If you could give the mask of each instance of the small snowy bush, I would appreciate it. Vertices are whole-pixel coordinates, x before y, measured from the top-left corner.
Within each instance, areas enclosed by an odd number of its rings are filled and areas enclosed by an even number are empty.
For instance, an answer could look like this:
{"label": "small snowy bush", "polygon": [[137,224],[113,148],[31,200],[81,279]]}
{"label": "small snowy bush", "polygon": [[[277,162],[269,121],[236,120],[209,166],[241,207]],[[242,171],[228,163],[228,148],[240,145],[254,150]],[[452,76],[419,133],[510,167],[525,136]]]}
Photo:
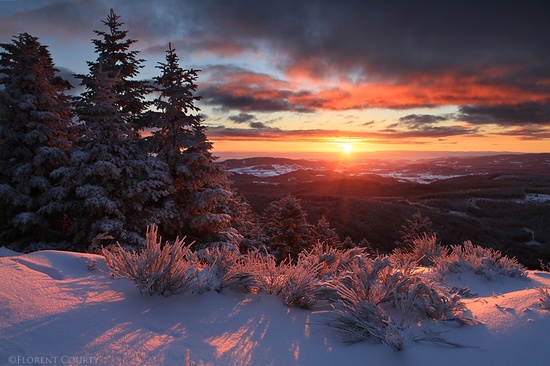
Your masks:
{"label": "small snowy bush", "polygon": [[363,341],[386,344],[396,350],[401,350],[403,347],[403,338],[398,327],[390,316],[379,306],[360,298],[356,298],[354,302],[338,302],[335,306],[330,318],[327,323],[341,333],[342,333],[346,342],[354,343]]}
{"label": "small snowy bush", "polygon": [[[401,332],[405,319],[428,319],[434,321],[455,321],[461,324],[477,324],[475,320],[463,316],[465,308],[459,295],[442,286],[438,286],[427,277],[414,270],[409,261],[396,266],[389,257],[379,257],[372,259],[362,257],[350,264],[347,272],[340,277],[327,281],[317,290],[318,296],[327,299],[333,308],[332,316],[326,323],[344,334],[345,340],[349,342],[368,341],[384,343],[398,350],[404,346]],[[394,320],[396,316],[402,317],[399,323]],[[437,339],[428,337],[423,340]],[[388,315],[387,310],[393,315]]]}
{"label": "small snowy bush", "polygon": [[204,263],[209,267],[208,272],[212,277],[213,287],[219,292],[226,288],[231,288],[254,292],[257,292],[260,286],[252,269],[248,264],[247,257],[239,254],[238,250],[234,250],[228,247],[215,247],[202,250],[197,256]]}
{"label": "small snowy bush", "polygon": [[455,321],[462,325],[471,325],[479,323],[473,319],[463,316],[463,312],[467,309],[461,301],[460,295],[451,293],[446,287],[436,285],[430,282],[418,282],[412,287],[411,291],[416,299],[414,306],[419,313],[425,314],[428,318],[432,320]]}
{"label": "small snowy bush", "polygon": [[263,290],[271,294],[275,294],[283,299],[284,305],[308,309],[312,309],[318,301],[317,292],[319,285],[319,281],[320,273],[323,267],[323,263],[299,259],[298,263],[294,264],[288,259],[277,264],[276,259],[273,255],[255,250],[241,256],[243,268],[254,274],[255,283]]}
{"label": "small snowy bush", "polygon": [[190,246],[184,243],[184,239],[177,239],[172,246],[167,242],[164,246],[160,245],[162,238],[157,236],[158,229],[156,225],[150,225],[147,229],[145,247],[139,252],[122,248],[120,244],[102,249],[107,264],[115,278],[127,278],[133,282],[141,293],[146,293],[167,296],[193,289],[196,284],[198,270],[192,265]]}
{"label": "small snowy bush", "polygon": [[447,249],[438,242],[435,234],[429,236],[425,234],[422,236],[414,239],[413,242],[412,254],[421,266],[427,267],[433,265],[433,259],[442,255],[447,252]]}
{"label": "small snowy bush", "polygon": [[318,279],[319,273],[322,267],[321,263],[311,266],[300,264],[292,264],[284,261],[279,264],[279,270],[282,277],[281,287],[278,294],[286,305],[297,307],[304,309],[312,309],[318,300],[316,293],[319,281]]}
{"label": "small snowy bush", "polygon": [[474,245],[470,241],[466,241],[462,246],[458,245],[454,245],[450,254],[434,257],[434,265],[438,274],[442,276],[449,272],[459,272],[463,269],[470,269],[475,273],[484,276],[487,280],[491,280],[499,276],[503,276],[523,278],[527,277],[527,269],[518,262],[516,258],[510,258],[502,255],[500,251],[489,248],[484,248],[480,246]]}
{"label": "small snowy bush", "polygon": [[260,289],[272,294],[278,294],[281,290],[284,284],[284,277],[280,268],[277,264],[276,258],[272,255],[266,252],[262,252],[259,250],[253,250],[244,255],[247,265],[247,269],[253,272]]}
{"label": "small snowy bush", "polygon": [[336,276],[343,271],[356,259],[365,255],[365,252],[363,248],[353,248],[344,250],[332,247],[324,243],[318,243],[310,250],[305,250],[300,253],[298,257],[298,264],[311,267],[320,265],[319,271],[318,273],[319,279],[325,279]]}
{"label": "small snowy bush", "polygon": [[392,255],[394,261],[404,263],[413,261],[422,266],[428,267],[433,265],[434,258],[436,258],[446,254],[448,250],[447,248],[439,243],[435,234],[430,235],[424,234],[422,236],[418,236],[412,239],[412,244],[407,248],[400,248],[394,251]]}
{"label": "small snowy bush", "polygon": [[[342,273],[342,275],[327,282],[327,287],[335,290],[331,295],[330,291],[325,292],[330,302],[334,300],[348,302],[354,301],[356,297],[367,300],[375,304],[380,304],[389,301],[392,297],[392,292],[397,290],[403,284],[398,273],[392,272],[391,263],[388,257],[379,257],[372,259],[361,257],[349,264],[347,271]],[[351,290],[354,295],[350,300],[346,296],[350,292],[342,291],[344,287]]]}
{"label": "small snowy bush", "polygon": [[538,288],[537,290],[539,294],[539,304],[542,308],[546,310],[550,310],[550,293],[549,293],[547,288]]}

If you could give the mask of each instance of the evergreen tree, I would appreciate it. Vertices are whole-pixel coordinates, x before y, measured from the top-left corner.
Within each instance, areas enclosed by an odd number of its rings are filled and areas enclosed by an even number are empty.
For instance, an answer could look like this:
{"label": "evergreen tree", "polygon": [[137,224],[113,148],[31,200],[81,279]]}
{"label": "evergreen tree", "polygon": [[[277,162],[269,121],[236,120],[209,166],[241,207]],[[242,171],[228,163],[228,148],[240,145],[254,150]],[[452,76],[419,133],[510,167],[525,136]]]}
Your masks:
{"label": "evergreen tree", "polygon": [[425,235],[430,236],[435,233],[432,228],[432,223],[428,216],[423,217],[418,210],[412,217],[411,219],[407,219],[405,225],[402,225],[400,232],[400,239],[396,243],[398,246],[411,248],[415,239],[418,239]]}
{"label": "evergreen tree", "polygon": [[217,165],[211,153],[212,145],[207,139],[200,110],[195,103],[201,98],[195,95],[197,87],[198,70],[180,68],[177,54],[170,44],[166,54],[166,62],[160,63],[157,67],[161,72],[160,76],[154,78],[159,96],[153,101],[157,111],[150,114],[151,125],[155,128],[151,138],[153,150],[158,159],[166,163],[175,191],[170,198],[174,211],[168,224],[163,226],[163,231],[173,235],[181,236],[185,235],[201,243],[223,240],[218,237],[229,229],[231,217],[228,213],[228,202],[231,196],[226,175],[221,166]]}
{"label": "evergreen tree", "polygon": [[323,215],[318,222],[314,230],[318,241],[332,247],[337,248],[342,248],[342,243],[339,238],[335,230],[336,229],[331,228],[329,222]]}
{"label": "evergreen tree", "polygon": [[147,225],[160,222],[165,210],[160,200],[170,194],[171,188],[166,166],[159,160],[152,158],[144,148],[134,123],[146,106],[141,102],[145,97],[145,90],[128,78],[136,76],[140,61],[135,59],[136,51],[126,51],[134,41],[124,39],[127,31],[119,31],[118,17],[112,10],[105,23],[109,28],[109,32],[95,32],[104,39],[94,40],[98,57],[95,62],[89,62],[89,74],[78,76],[86,90],[74,103],[80,121],[85,127],[85,133],[77,142],[77,148],[72,155],[72,164],[70,168],[58,173],[64,177],[66,210],[75,218],[71,226],[72,242],[83,250],[99,234],[108,234],[121,243],[136,245],[143,242],[142,234]]}
{"label": "evergreen tree", "polygon": [[5,51],[0,54],[0,144],[0,200],[2,208],[0,212],[0,245],[13,244],[20,250],[34,248],[27,246],[41,242],[60,241],[63,235],[63,217],[52,191],[57,182],[51,175],[53,171],[68,164],[69,157],[68,153],[73,137],[71,129],[72,114],[65,91],[71,88],[69,83],[56,75],[57,70],[46,46],[41,45],[36,37],[23,33],[13,38],[12,43],[0,45]]}
{"label": "evergreen tree", "polygon": [[357,247],[357,244],[350,238],[352,237],[347,236],[342,243],[342,248],[345,249],[351,249]]}
{"label": "evergreen tree", "polygon": [[305,249],[309,249],[315,244],[313,226],[307,222],[307,213],[302,209],[300,201],[292,195],[288,195],[277,201],[272,202],[263,213],[262,220],[264,231],[267,237],[267,244],[271,249],[276,257],[279,261],[289,257],[293,260],[296,260],[300,252]]}
{"label": "evergreen tree", "polygon": [[146,100],[146,96],[151,92],[151,88],[146,81],[136,80],[145,60],[138,58],[139,51],[129,49],[138,41],[127,38],[128,30],[120,30],[124,23],[119,21],[120,17],[112,9],[103,24],[107,26],[107,31],[94,30],[98,38],[92,40],[98,58],[94,61],[88,61],[89,74],[85,75],[79,74],[75,76],[87,90],[82,95],[83,100],[91,100],[97,83],[96,79],[98,74],[105,74],[106,78],[119,80],[111,86],[114,90],[112,103],[118,107],[120,112],[125,113],[125,122],[130,130],[134,130],[133,138],[138,136],[136,131],[145,126],[144,113],[151,103]]}

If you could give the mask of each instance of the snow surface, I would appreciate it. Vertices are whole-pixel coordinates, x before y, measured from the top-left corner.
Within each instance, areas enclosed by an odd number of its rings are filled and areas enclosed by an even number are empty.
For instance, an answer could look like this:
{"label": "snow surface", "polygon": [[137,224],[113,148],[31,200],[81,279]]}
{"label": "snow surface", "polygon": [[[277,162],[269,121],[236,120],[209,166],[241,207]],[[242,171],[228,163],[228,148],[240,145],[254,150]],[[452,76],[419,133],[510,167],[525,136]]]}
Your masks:
{"label": "snow surface", "polygon": [[250,166],[246,167],[229,169],[229,172],[240,174],[246,174],[258,177],[273,177],[278,176],[300,170],[311,170],[313,169],[294,164],[290,165],[270,164],[272,165]]}
{"label": "snow surface", "polygon": [[342,343],[338,335],[321,323],[327,314],[322,311],[308,311],[287,307],[274,295],[231,292],[178,295],[166,298],[140,294],[128,280],[114,280],[110,278],[103,257],[90,254],[53,251],[45,251],[22,255],[0,249],[0,274],[0,364],[127,365],[421,365],[512,365],[545,364],[549,363],[548,340],[550,325],[550,312],[539,307],[537,287],[550,288],[550,273],[530,271],[527,279],[503,278],[487,282],[481,276],[465,273],[448,278],[447,286],[467,285],[477,297],[463,300],[472,316],[483,324],[459,327],[454,323],[433,323],[430,327],[435,331],[443,331],[446,339],[467,347],[457,348],[429,343],[420,343],[406,338],[404,350],[396,351],[383,344],[360,343],[351,345]]}
{"label": "snow surface", "polygon": [[427,173],[413,173],[393,172],[389,172],[391,173],[377,174],[383,177],[396,179],[400,182],[413,182],[421,184],[429,184],[433,182],[438,180],[442,180],[464,176],[462,175],[446,175]]}

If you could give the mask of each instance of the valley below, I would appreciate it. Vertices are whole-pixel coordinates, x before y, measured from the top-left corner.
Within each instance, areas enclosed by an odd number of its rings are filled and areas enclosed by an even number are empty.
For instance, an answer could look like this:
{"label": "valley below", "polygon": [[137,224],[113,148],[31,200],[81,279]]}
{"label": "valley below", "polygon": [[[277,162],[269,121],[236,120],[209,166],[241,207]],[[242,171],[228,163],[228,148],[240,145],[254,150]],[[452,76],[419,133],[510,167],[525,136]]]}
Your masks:
{"label": "valley below", "polygon": [[324,216],[336,230],[342,240],[348,236],[356,243],[366,238],[372,248],[382,253],[391,252],[396,246],[402,226],[417,212],[433,221],[432,227],[442,244],[453,245],[469,240],[475,244],[497,249],[509,256],[514,256],[531,270],[550,263],[550,154],[501,154],[482,156],[458,156],[416,160],[398,159],[377,159],[326,161],[298,160],[279,158],[260,158],[234,159],[221,162],[231,174],[232,186],[246,197],[255,212],[260,214],[270,202],[290,194],[300,199],[311,224]]}

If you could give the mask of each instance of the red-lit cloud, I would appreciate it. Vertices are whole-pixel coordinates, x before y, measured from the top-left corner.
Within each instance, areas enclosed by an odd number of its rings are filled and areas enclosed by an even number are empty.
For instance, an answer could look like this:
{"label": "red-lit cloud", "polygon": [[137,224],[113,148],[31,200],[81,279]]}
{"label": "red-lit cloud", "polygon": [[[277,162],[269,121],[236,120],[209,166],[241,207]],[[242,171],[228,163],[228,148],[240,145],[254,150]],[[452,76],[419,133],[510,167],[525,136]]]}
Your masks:
{"label": "red-lit cloud", "polygon": [[[381,2],[357,0],[311,2],[290,0],[258,2],[244,0],[224,1],[193,1],[171,0],[156,2],[142,0],[105,2],[46,0],[37,3],[21,2],[10,4],[19,10],[0,15],[0,42],[8,42],[12,35],[23,31],[56,42],[58,51],[66,44],[85,44],[92,48],[93,29],[102,29],[102,22],[111,7],[117,11],[144,58],[164,56],[168,41],[172,41],[182,61],[203,70],[199,79],[199,94],[203,96],[202,104],[226,114],[225,121],[249,127],[244,129],[210,128],[211,134],[228,138],[325,138],[328,134],[343,135],[347,132],[304,129],[304,124],[285,132],[255,116],[261,113],[284,112],[307,116],[325,111],[369,110],[373,107],[403,111],[402,119],[387,122],[396,126],[382,128],[376,123],[357,121],[357,126],[369,131],[357,133],[360,138],[394,139],[435,138],[492,133],[524,139],[543,140],[549,138],[550,114],[550,45],[550,2],[515,2],[464,0],[457,2],[432,1],[422,2],[389,0]],[[442,115],[413,113],[412,108],[432,108],[452,105],[457,113]],[[71,66],[55,60],[67,69]]]}

